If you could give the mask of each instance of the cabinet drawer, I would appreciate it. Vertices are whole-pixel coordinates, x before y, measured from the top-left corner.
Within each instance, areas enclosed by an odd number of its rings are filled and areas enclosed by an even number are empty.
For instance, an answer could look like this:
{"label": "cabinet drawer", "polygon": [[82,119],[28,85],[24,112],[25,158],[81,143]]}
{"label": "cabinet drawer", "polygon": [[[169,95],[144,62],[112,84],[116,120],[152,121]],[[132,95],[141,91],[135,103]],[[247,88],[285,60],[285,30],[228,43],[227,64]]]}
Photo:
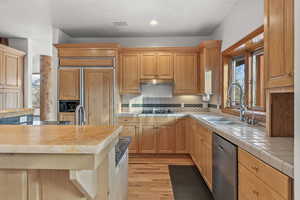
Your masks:
{"label": "cabinet drawer", "polygon": [[285,199],[276,192],[269,187],[263,182],[259,179],[245,167],[243,165],[239,164],[239,170],[238,168],[239,174],[239,200],[283,200]]}
{"label": "cabinet drawer", "polygon": [[138,123],[139,122],[139,118],[135,117],[119,117],[118,119],[118,123],[122,123],[120,124],[127,123]]}
{"label": "cabinet drawer", "polygon": [[62,57],[99,57],[114,56],[116,55],[116,51],[107,49],[103,49],[87,48],[59,48],[58,51],[59,56]]}
{"label": "cabinet drawer", "polygon": [[141,123],[157,123],[161,124],[165,123],[174,122],[176,121],[176,117],[158,117],[154,116],[156,117],[141,117],[140,120]]}
{"label": "cabinet drawer", "polygon": [[254,175],[258,178],[275,191],[277,191],[280,195],[286,199],[290,199],[291,191],[291,179],[287,176],[275,169],[261,161],[256,158],[247,152],[241,149],[239,149],[238,154],[238,162],[246,168]]}
{"label": "cabinet drawer", "polygon": [[111,59],[104,59],[86,58],[77,59],[71,58],[61,58],[60,61],[60,66],[113,66],[113,60]]}

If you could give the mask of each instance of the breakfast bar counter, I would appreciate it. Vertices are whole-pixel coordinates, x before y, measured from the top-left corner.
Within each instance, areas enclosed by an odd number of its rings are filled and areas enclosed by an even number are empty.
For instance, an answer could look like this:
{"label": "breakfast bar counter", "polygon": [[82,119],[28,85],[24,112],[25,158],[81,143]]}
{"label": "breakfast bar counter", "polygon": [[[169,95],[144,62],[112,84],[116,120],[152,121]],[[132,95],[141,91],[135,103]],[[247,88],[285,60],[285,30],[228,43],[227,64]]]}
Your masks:
{"label": "breakfast bar counter", "polygon": [[108,197],[113,191],[112,185],[115,178],[110,176],[115,166],[115,149],[122,127],[105,126],[25,126],[3,125],[0,128],[0,196],[6,199],[17,200],[46,200],[50,199],[63,200],[68,199],[72,200],[103,199],[113,199]]}

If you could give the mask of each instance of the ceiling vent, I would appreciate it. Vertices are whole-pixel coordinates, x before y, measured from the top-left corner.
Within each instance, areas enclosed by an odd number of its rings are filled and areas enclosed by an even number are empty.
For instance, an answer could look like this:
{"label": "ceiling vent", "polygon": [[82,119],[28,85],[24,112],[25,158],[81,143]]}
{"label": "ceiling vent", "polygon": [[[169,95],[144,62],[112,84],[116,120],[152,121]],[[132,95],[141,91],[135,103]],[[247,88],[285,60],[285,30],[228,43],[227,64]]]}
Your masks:
{"label": "ceiling vent", "polygon": [[114,26],[119,27],[129,26],[127,25],[129,24],[125,21],[115,21],[117,22],[112,22]]}

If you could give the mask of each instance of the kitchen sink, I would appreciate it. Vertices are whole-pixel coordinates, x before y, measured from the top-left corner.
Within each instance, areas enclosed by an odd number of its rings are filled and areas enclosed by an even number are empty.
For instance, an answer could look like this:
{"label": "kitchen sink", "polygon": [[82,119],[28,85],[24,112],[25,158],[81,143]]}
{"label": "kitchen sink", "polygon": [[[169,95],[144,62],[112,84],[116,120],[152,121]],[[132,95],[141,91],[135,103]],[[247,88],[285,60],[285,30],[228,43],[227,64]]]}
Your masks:
{"label": "kitchen sink", "polygon": [[215,124],[230,125],[237,125],[240,123],[227,119],[229,118],[214,116],[210,117],[205,117],[206,120],[210,122]]}
{"label": "kitchen sink", "polygon": [[230,121],[226,118],[224,117],[220,117],[215,116],[211,117],[205,117],[206,120],[211,121]]}

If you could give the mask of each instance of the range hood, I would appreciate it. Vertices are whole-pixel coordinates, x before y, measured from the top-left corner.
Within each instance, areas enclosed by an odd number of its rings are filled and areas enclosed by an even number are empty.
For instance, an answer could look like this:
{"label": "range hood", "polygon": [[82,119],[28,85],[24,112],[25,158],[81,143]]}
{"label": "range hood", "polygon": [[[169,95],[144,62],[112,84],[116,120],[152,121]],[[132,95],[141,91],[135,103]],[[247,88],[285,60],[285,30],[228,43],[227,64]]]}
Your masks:
{"label": "range hood", "polygon": [[141,79],[140,82],[142,84],[149,84],[153,85],[162,84],[173,84],[174,82],[174,80],[170,79]]}

